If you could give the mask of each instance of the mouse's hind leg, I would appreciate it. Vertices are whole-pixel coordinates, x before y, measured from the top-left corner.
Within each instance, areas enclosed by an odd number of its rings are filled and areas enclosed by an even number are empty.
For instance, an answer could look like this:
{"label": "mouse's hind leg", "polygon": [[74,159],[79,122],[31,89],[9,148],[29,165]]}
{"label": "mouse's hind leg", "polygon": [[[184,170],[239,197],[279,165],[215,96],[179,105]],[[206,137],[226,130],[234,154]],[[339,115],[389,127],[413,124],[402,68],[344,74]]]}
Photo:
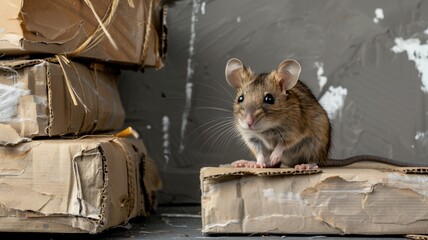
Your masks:
{"label": "mouse's hind leg", "polygon": [[294,166],[295,170],[303,171],[304,170],[315,170],[319,168],[317,164],[315,163],[309,163],[305,164],[298,164]]}

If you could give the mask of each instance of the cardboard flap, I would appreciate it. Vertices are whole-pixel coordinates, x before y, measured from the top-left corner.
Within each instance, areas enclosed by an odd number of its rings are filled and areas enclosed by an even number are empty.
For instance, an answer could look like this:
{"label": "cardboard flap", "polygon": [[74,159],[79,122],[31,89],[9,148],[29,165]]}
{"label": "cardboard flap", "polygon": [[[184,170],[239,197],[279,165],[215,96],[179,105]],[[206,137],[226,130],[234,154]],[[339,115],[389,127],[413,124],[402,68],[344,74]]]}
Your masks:
{"label": "cardboard flap", "polygon": [[201,180],[215,179],[220,180],[227,177],[232,176],[242,176],[246,175],[263,176],[290,175],[304,175],[320,173],[322,171],[319,169],[315,170],[299,171],[292,168],[244,168],[222,167],[206,167],[201,169],[200,174],[201,172]]}
{"label": "cardboard flap", "polygon": [[11,68],[15,70],[34,65],[46,62],[45,60],[41,59],[35,59],[31,60],[2,60],[1,63],[1,67]]}
{"label": "cardboard flap", "polygon": [[[71,12],[77,12],[86,10],[83,2],[77,2],[74,4],[67,4],[68,12],[64,13],[64,9],[63,2],[49,1],[42,4],[38,1],[26,1],[22,6],[21,13],[20,18],[22,22],[24,35],[29,41],[62,44],[72,40],[82,32],[86,30],[94,30],[92,29],[82,29],[82,19],[75,15],[68,14]],[[92,18],[86,21],[96,22]],[[65,14],[70,17],[65,18],[64,15]],[[52,18],[46,18],[47,14]],[[104,7],[106,6],[101,6],[97,5],[97,7]],[[63,14],[57,14],[62,12]]]}
{"label": "cardboard flap", "polygon": [[31,139],[19,136],[19,135],[15,129],[8,125],[2,124],[0,124],[0,132],[2,133],[0,137],[0,145],[9,145],[7,144],[14,145],[23,142],[29,141]]}
{"label": "cardboard flap", "polygon": [[20,44],[20,40],[22,39],[22,32],[21,28],[20,23],[17,19],[21,9],[22,2],[17,0],[15,1],[3,1],[3,5],[0,9],[0,15],[4,19],[1,27],[3,31],[0,31],[0,48],[18,48]]}

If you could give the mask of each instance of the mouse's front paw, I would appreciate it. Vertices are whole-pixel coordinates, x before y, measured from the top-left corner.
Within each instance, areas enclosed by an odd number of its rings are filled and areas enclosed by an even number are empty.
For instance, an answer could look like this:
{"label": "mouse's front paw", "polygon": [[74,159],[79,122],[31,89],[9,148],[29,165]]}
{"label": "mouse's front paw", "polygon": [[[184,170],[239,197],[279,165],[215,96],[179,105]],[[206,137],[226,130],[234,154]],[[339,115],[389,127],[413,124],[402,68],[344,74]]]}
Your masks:
{"label": "mouse's front paw", "polygon": [[275,151],[275,150],[271,153],[270,158],[270,164],[271,166],[275,166],[279,164],[281,161],[283,156],[283,152],[281,151]]}
{"label": "mouse's front paw", "polygon": [[253,162],[249,164],[245,167],[252,168],[266,168],[266,164],[262,163]]}
{"label": "mouse's front paw", "polygon": [[265,164],[254,162],[256,161],[242,160],[238,160],[231,163],[232,167],[239,168],[265,168],[266,166]]}
{"label": "mouse's front paw", "polygon": [[232,161],[231,166],[237,168],[241,167],[245,167],[250,161],[246,160],[238,160],[233,162]]}

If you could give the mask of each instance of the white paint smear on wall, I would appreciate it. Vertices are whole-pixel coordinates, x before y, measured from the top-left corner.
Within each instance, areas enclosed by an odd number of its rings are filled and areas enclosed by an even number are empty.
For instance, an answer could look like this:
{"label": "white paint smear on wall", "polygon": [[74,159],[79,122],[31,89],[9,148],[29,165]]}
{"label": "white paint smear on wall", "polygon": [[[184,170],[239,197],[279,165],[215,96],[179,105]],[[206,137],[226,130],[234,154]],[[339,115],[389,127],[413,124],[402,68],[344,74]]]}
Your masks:
{"label": "white paint smear on wall", "polygon": [[415,62],[415,66],[419,73],[419,77],[421,78],[421,90],[426,93],[428,93],[428,40],[425,44],[421,44],[420,40],[416,38],[402,39],[404,38],[395,38],[395,46],[390,49],[394,52],[399,53],[406,52],[409,60]]}
{"label": "white paint smear on wall", "polygon": [[375,11],[375,18],[373,18],[373,22],[375,23],[379,23],[379,19],[380,20],[384,19],[384,13],[382,8],[376,8]]}
{"label": "white paint smear on wall", "polygon": [[170,136],[169,131],[170,125],[170,121],[169,117],[165,115],[162,119],[162,127],[163,137],[162,135],[163,143],[163,152],[165,161],[165,165],[167,165],[169,163],[170,157],[170,152],[171,154],[170,147]]}
{"label": "white paint smear on wall", "polygon": [[185,89],[186,96],[185,103],[185,108],[182,115],[181,136],[180,146],[179,149],[180,153],[184,151],[185,145],[185,134],[188,122],[188,117],[191,109],[192,97],[192,92],[193,88],[192,79],[194,72],[194,65],[193,61],[194,53],[194,49],[196,33],[196,23],[198,20],[198,15],[201,3],[200,0],[193,0],[192,8],[191,23],[189,46],[189,54],[187,64],[186,82]]}
{"label": "white paint smear on wall", "polygon": [[319,101],[326,111],[330,119],[335,119],[337,115],[341,116],[341,114],[340,114],[347,96],[347,89],[341,86],[336,87],[330,86],[327,92],[321,97]]}
{"label": "white paint smear on wall", "polygon": [[204,15],[205,15],[205,12],[206,2],[202,2],[201,7],[201,14]]}
{"label": "white paint smear on wall", "polygon": [[315,68],[317,68],[317,77],[319,84],[320,90],[322,90],[324,86],[327,82],[327,78],[328,77],[324,76],[324,67],[323,69],[324,63],[322,62],[318,62],[318,61],[314,63]]}
{"label": "white paint smear on wall", "polygon": [[420,141],[421,141],[425,140],[428,136],[428,131],[426,132],[422,132],[418,131],[417,133],[416,131],[415,140]]}

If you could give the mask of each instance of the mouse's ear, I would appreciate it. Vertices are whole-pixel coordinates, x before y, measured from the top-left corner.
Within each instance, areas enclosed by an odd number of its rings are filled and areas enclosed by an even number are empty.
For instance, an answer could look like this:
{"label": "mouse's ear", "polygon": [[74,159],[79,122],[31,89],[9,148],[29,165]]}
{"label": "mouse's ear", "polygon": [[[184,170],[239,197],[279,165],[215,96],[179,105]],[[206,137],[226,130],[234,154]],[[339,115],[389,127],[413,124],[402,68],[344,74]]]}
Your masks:
{"label": "mouse's ear", "polygon": [[291,59],[287,59],[289,60],[285,60],[279,64],[277,71],[280,80],[279,81],[281,89],[284,92],[293,88],[296,84],[299,78],[299,76],[301,71],[301,67],[299,63],[295,60]]}
{"label": "mouse's ear", "polygon": [[229,60],[226,65],[225,72],[226,79],[229,85],[235,88],[239,88],[241,85],[242,80],[241,77],[242,74],[241,74],[244,69],[244,67],[242,63],[239,59],[233,58]]}

